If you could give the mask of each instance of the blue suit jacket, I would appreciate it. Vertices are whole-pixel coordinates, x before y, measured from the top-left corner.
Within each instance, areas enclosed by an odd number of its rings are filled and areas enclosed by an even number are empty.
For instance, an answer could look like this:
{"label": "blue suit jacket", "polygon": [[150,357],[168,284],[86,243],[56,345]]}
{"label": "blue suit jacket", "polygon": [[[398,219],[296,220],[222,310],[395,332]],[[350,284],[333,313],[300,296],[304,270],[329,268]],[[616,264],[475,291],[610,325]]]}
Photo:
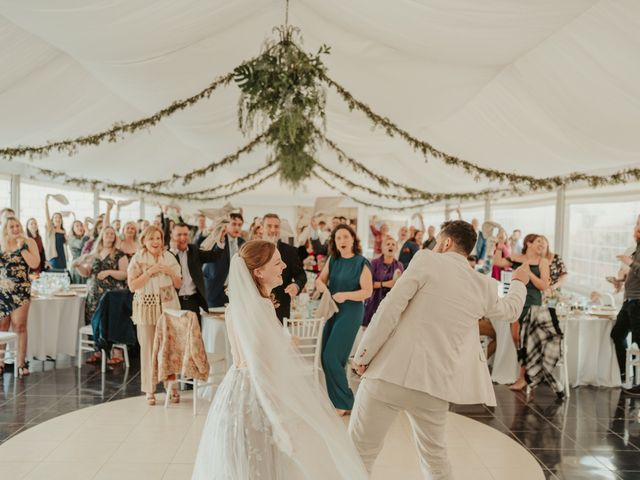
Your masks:
{"label": "blue suit jacket", "polygon": [[[226,294],[224,285],[228,275],[230,266],[229,238],[227,234],[225,241],[225,245],[224,249],[220,249],[217,245],[213,247],[218,251],[222,251],[222,254],[216,261],[204,264],[203,269],[204,277],[208,308],[224,306],[228,302],[228,298]],[[244,243],[244,239],[238,236],[238,248]]]}

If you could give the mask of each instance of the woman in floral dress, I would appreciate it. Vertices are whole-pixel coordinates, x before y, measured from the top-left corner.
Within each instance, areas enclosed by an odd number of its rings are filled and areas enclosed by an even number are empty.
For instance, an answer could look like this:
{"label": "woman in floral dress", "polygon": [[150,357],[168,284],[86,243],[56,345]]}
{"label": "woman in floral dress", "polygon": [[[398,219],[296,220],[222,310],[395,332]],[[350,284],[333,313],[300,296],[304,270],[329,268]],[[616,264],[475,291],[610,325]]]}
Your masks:
{"label": "woman in floral dress", "polygon": [[[107,291],[126,288],[128,260],[125,254],[116,247],[116,233],[114,228],[106,225],[102,230],[90,255],[81,256],[74,265],[83,276],[88,277],[88,289],[85,307],[85,324],[91,324],[92,317],[102,296]],[[96,352],[87,362],[96,363],[100,358],[100,353]]]}
{"label": "woman in floral dress", "polygon": [[[27,345],[27,321],[31,295],[31,282],[29,278],[29,269],[36,269],[41,262],[36,243],[33,239],[27,237],[19,220],[14,217],[9,217],[4,221],[0,243],[1,248],[0,259],[0,331],[8,331],[9,327],[18,335],[18,349],[16,363],[19,377],[29,375],[28,364],[25,360]],[[0,379],[4,369],[3,359],[0,365]],[[5,348],[4,344],[0,347]]]}

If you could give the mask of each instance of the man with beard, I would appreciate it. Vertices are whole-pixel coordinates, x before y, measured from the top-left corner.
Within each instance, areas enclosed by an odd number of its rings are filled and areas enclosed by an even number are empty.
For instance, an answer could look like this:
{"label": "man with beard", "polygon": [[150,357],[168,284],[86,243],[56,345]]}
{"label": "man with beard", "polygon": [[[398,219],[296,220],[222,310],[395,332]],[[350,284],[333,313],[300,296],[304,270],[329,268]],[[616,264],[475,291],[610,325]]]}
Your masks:
{"label": "man with beard", "polygon": [[504,298],[499,298],[496,281],[471,269],[467,260],[478,239],[471,224],[460,220],[443,223],[434,251],[422,250],[416,254],[406,270],[379,306],[357,349],[354,360],[358,373],[364,376],[357,394],[349,428],[350,434],[369,472],[383,445],[385,435],[398,414],[403,411],[409,416],[425,479],[450,480],[451,474],[446,449],[445,431],[449,403],[496,405],[493,386],[479,338],[478,319],[483,317],[510,322],[523,310],[530,270],[526,264],[514,271],[510,291]]}

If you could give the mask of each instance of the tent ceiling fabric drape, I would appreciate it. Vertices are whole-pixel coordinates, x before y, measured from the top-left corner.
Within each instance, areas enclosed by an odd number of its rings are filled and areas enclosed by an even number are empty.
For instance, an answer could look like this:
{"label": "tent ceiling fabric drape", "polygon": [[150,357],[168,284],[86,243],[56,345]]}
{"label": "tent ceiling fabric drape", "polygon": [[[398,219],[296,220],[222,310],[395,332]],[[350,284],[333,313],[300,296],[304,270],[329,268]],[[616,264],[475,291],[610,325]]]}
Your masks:
{"label": "tent ceiling fabric drape", "polygon": [[[394,2],[363,0],[292,0],[289,21],[302,29],[305,49],[312,51],[324,42],[333,48],[325,60],[331,76],[380,113],[442,150],[487,167],[537,176],[564,174],[577,170],[599,173],[640,165],[640,54],[640,3],[636,0],[401,0]],[[0,0],[0,145],[37,144],[99,131],[119,120],[133,120],[201,90],[217,76],[229,72],[243,60],[257,54],[273,26],[283,22],[284,1],[214,0],[88,0],[82,1]],[[74,175],[125,182],[162,179],[212,162],[247,142],[238,131],[236,114],[239,90],[234,85],[217,90],[210,99],[120,143],[82,150],[75,156],[56,155],[33,162]],[[335,92],[328,90],[327,132],[347,153],[382,174],[409,185],[432,191],[470,191],[491,187],[433,158],[427,163],[401,141],[373,129],[362,113],[350,112]],[[263,165],[267,151],[262,147],[233,166],[190,185],[191,190],[228,182]],[[275,179],[258,188],[255,194],[283,196],[283,188]],[[317,180],[306,181],[306,193],[332,195],[331,191]],[[331,151],[320,149],[320,160],[329,167],[339,168]],[[364,181],[353,173],[348,178]]]}

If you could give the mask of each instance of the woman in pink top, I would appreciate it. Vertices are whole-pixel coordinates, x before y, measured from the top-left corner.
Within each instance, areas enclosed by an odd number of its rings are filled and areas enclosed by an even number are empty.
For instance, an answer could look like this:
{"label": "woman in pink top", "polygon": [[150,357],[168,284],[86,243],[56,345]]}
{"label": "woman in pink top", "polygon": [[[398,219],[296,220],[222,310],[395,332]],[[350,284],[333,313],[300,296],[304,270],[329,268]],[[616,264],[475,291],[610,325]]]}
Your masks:
{"label": "woman in pink top", "polygon": [[511,250],[509,242],[507,240],[507,235],[504,230],[500,230],[497,236],[497,243],[494,251],[492,263],[492,278],[501,281],[501,272],[510,266],[510,264],[506,259],[511,256]]}
{"label": "woman in pink top", "polygon": [[370,229],[374,239],[374,248],[373,246],[374,259],[382,255],[382,243],[389,233],[389,228],[386,223],[382,223],[380,229],[376,228],[376,223],[377,217],[373,217],[370,223]]}

